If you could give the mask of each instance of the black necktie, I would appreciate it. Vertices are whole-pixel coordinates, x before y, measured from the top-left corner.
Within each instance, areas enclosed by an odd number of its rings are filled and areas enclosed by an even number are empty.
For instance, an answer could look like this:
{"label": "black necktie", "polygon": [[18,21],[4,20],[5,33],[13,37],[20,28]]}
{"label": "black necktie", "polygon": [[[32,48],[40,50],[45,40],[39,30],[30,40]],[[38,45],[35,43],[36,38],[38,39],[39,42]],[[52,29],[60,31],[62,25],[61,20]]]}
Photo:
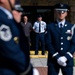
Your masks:
{"label": "black necktie", "polygon": [[62,22],[60,25],[60,29],[62,32]]}
{"label": "black necktie", "polygon": [[39,32],[41,32],[41,25],[39,21]]}

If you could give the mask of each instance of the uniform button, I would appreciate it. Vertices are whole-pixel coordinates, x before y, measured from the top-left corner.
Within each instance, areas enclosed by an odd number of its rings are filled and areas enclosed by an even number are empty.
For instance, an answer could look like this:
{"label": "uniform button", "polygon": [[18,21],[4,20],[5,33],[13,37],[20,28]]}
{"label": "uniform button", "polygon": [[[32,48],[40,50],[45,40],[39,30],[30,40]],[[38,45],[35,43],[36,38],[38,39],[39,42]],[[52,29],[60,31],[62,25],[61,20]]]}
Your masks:
{"label": "uniform button", "polygon": [[63,48],[60,49],[63,50]]}
{"label": "uniform button", "polygon": [[61,42],[61,45],[63,45],[63,42]]}
{"label": "uniform button", "polygon": [[63,39],[63,37],[60,38]]}

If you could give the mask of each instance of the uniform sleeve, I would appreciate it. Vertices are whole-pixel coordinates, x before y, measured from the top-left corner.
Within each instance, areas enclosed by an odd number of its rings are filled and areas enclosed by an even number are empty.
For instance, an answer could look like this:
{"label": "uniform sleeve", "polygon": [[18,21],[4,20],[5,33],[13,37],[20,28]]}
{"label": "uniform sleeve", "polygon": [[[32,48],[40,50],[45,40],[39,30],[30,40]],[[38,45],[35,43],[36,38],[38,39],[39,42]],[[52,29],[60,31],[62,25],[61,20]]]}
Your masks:
{"label": "uniform sleeve", "polygon": [[46,21],[44,27],[46,31]]}
{"label": "uniform sleeve", "polygon": [[50,26],[51,25],[47,25],[47,29],[46,40],[46,46],[48,50],[52,57],[58,59],[60,56],[58,52],[56,52],[52,45],[51,37]]}
{"label": "uniform sleeve", "polygon": [[11,69],[13,66],[13,69],[18,71],[19,72],[23,72],[25,70],[26,60],[26,56],[25,55],[22,51],[18,43],[16,41],[15,43],[16,37],[14,37],[12,31],[8,25],[1,24],[0,29],[0,57],[1,57],[4,59],[0,59],[1,64],[2,63],[5,63],[6,66],[11,66]]}
{"label": "uniform sleeve", "polygon": [[36,27],[36,23],[34,23],[33,28],[34,31]]}
{"label": "uniform sleeve", "polygon": [[69,61],[72,57],[73,59],[73,54],[75,51],[75,28],[74,30],[74,35],[72,36],[70,49],[68,51],[65,56],[66,56]]}

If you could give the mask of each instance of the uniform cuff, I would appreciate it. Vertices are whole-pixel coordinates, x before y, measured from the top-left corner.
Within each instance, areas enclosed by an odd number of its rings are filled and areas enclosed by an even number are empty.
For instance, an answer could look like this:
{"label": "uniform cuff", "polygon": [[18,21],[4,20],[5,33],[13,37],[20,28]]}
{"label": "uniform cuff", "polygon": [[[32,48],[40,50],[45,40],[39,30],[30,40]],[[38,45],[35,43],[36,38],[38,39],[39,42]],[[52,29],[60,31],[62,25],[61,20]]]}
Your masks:
{"label": "uniform cuff", "polygon": [[32,67],[32,65],[30,63],[27,69],[27,70],[22,73],[19,74],[21,75],[27,75],[31,69]]}
{"label": "uniform cuff", "polygon": [[69,61],[71,58],[73,58],[73,55],[69,52],[67,52],[65,56]]}
{"label": "uniform cuff", "polygon": [[68,55],[72,58],[73,58],[73,55],[69,52],[67,52]]}
{"label": "uniform cuff", "polygon": [[56,52],[56,53],[52,55],[52,58],[58,55],[58,52]]}

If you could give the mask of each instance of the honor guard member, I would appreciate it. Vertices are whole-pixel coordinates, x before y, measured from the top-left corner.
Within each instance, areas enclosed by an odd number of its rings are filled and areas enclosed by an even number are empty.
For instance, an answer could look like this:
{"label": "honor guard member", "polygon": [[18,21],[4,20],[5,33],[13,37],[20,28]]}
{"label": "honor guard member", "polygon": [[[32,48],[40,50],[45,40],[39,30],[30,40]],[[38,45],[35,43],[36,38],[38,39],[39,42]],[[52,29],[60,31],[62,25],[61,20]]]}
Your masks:
{"label": "honor guard member", "polygon": [[35,72],[38,72],[35,68],[34,71],[30,63],[29,52],[28,48],[29,49],[27,40],[23,33],[22,28],[20,24],[21,14],[22,13],[15,10],[14,9],[15,1],[17,0],[0,0],[0,75],[36,75]]}
{"label": "honor guard member", "polygon": [[41,42],[42,51],[42,55],[46,54],[45,53],[45,34],[46,26],[46,22],[42,21],[42,17],[43,16],[39,15],[37,16],[37,20],[34,24],[33,29],[36,35],[36,47],[35,52],[36,56],[38,53],[38,49],[39,41]]}
{"label": "honor guard member", "polygon": [[52,23],[49,24],[47,28],[46,40],[46,44],[48,49],[49,54],[48,55],[48,75],[58,75],[59,71],[60,68],[63,74],[64,75],[73,75],[73,55],[75,48],[75,32],[72,37],[71,30],[71,29],[73,25],[70,23],[66,21],[66,17],[68,13],[69,9],[69,6],[66,4],[56,4],[55,7],[55,11],[56,21]]}

